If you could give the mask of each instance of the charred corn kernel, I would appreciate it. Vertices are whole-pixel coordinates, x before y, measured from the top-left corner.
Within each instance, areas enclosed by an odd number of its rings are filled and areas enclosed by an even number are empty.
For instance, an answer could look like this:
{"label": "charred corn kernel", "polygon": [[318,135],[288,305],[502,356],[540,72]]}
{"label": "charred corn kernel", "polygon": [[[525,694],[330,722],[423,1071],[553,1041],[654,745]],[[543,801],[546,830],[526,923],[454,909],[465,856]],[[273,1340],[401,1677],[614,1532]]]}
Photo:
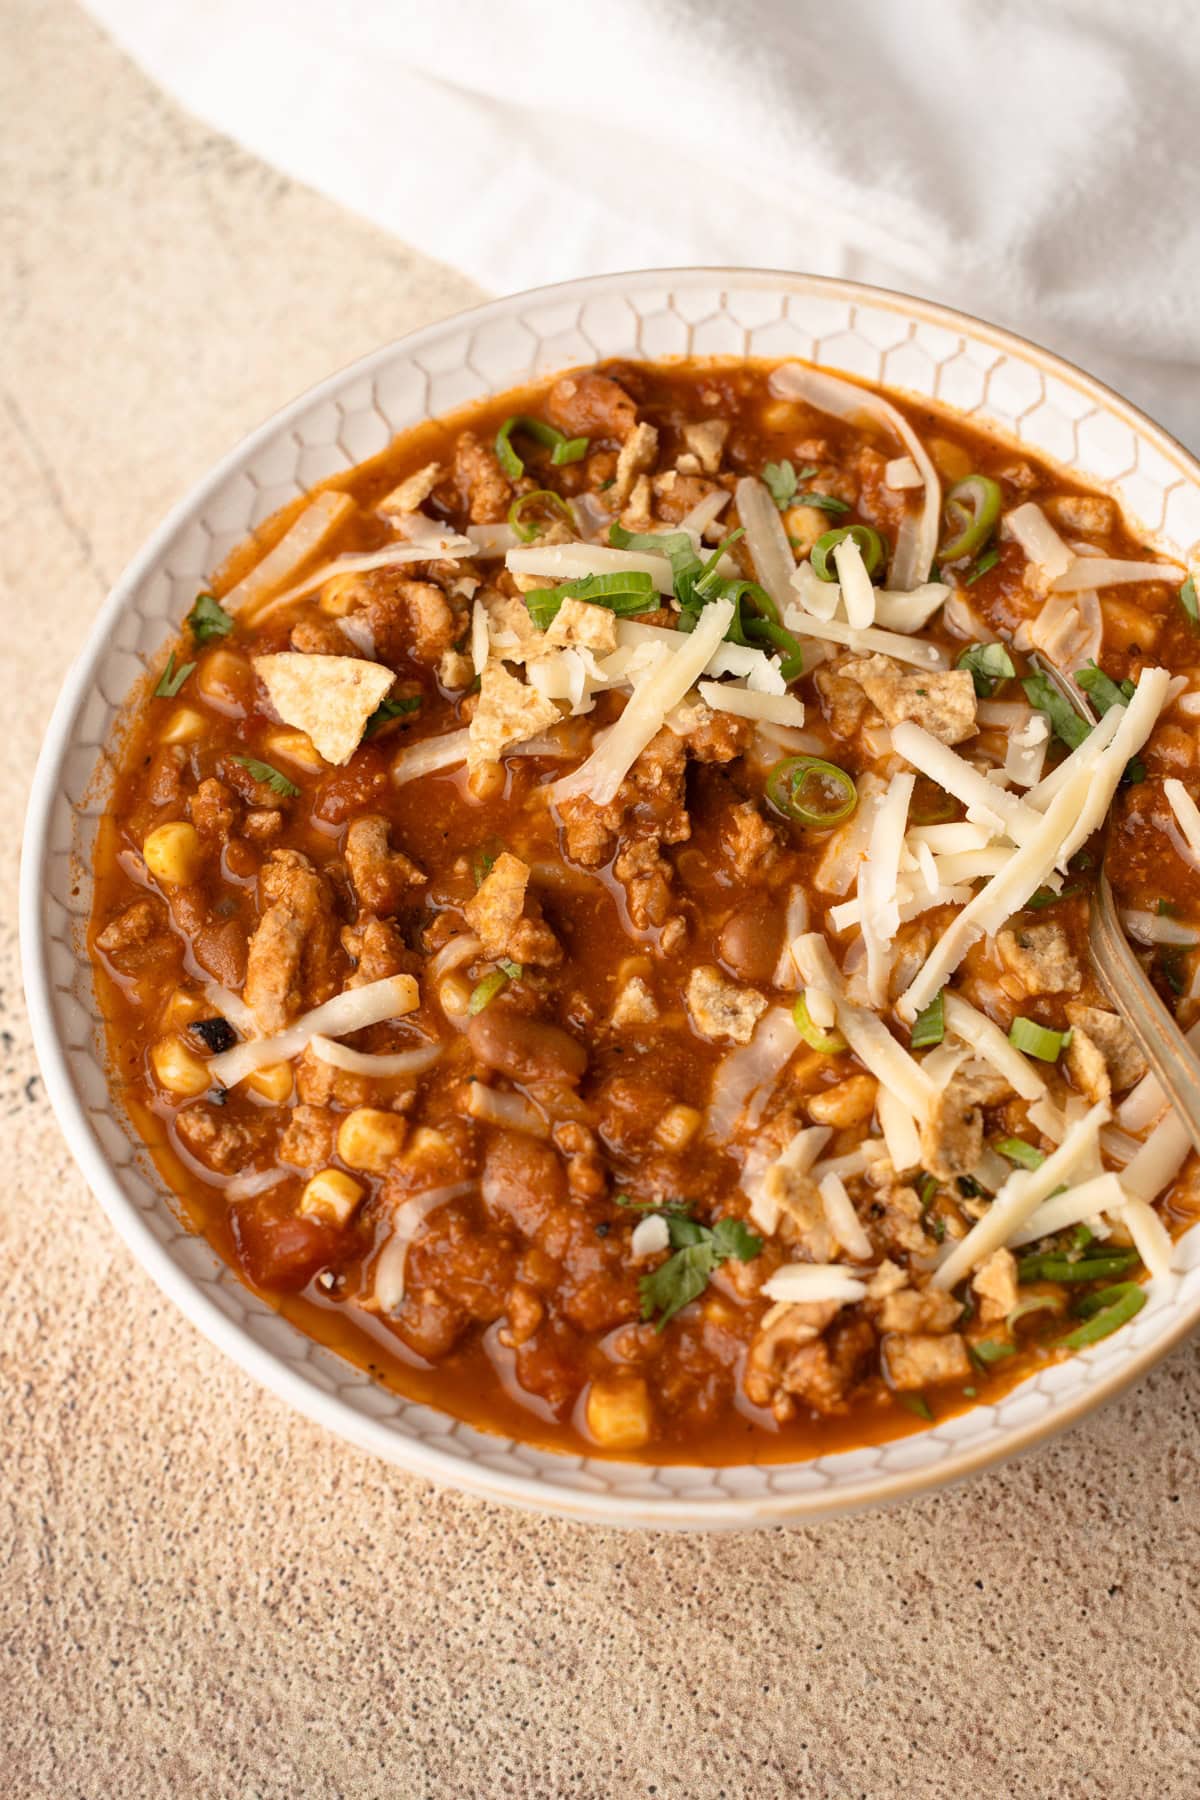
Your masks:
{"label": "charred corn kernel", "polygon": [[451,1017],[465,1017],[467,1013],[472,989],[471,984],[460,975],[453,973],[443,978],[438,988],[438,1000],[444,1012]]}
{"label": "charred corn kernel", "polygon": [[160,734],[160,742],[167,744],[178,744],[196,741],[205,735],[207,723],[203,714],[191,707],[180,707],[172,713]]}
{"label": "charred corn kernel", "polygon": [[606,1448],[632,1449],[644,1446],[651,1436],[652,1414],[646,1382],[641,1377],[632,1375],[614,1375],[595,1379],[589,1388],[585,1411],[587,1427],[596,1443]]}
{"label": "charred corn kernel", "polygon": [[197,690],[204,698],[224,711],[241,712],[253,693],[253,674],[248,660],[233,650],[218,647],[209,651],[202,659],[194,678]]}
{"label": "charred corn kernel", "polygon": [[806,1102],[809,1115],[814,1122],[842,1129],[864,1122],[874,1110],[877,1082],[870,1076],[863,1074],[853,1076],[813,1096]]}
{"label": "charred corn kernel", "polygon": [[195,827],[186,821],[173,821],[157,827],[148,834],[143,843],[142,853],[148,870],[155,880],[170,886],[185,885],[197,879],[203,862],[203,846]]}
{"label": "charred corn kernel", "polygon": [[472,771],[468,778],[468,788],[473,797],[480,800],[495,798],[502,791],[506,778],[505,768],[501,762],[489,762]]}
{"label": "charred corn kernel", "polygon": [[265,735],[264,742],[268,760],[278,758],[314,772],[321,772],[326,765],[306,733],[298,730],[276,730]]}
{"label": "charred corn kernel", "polygon": [[213,1083],[206,1063],[190,1051],[178,1036],[172,1035],[159,1040],[149,1054],[155,1080],[171,1094],[185,1098],[196,1097],[209,1089]]}
{"label": "charred corn kernel", "polygon": [[351,1168],[381,1176],[385,1174],[402,1150],[407,1132],[406,1122],[399,1115],[379,1109],[361,1107],[353,1110],[342,1121],[337,1132],[337,1154]]}
{"label": "charred corn kernel", "polygon": [[322,611],[328,615],[338,617],[347,615],[363,596],[364,590],[360,577],[352,574],[334,576],[321,587],[318,603]]}
{"label": "charred corn kernel", "polygon": [[679,1102],[668,1108],[655,1129],[654,1135],[659,1144],[669,1150],[680,1150],[687,1146],[696,1135],[702,1122],[702,1115],[696,1108]]}
{"label": "charred corn kernel", "polygon": [[202,996],[179,987],[168,998],[163,1008],[160,1022],[163,1030],[169,1032],[181,1030],[194,1021],[203,1018],[212,1018],[214,1011],[213,1005]]}
{"label": "charred corn kernel", "polygon": [[285,1061],[260,1067],[246,1078],[246,1085],[263,1098],[275,1104],[281,1104],[290,1098],[293,1087],[293,1073],[291,1065]]}
{"label": "charred corn kernel", "polygon": [[347,1224],[362,1200],[364,1191],[362,1185],[344,1172],[328,1167],[312,1177],[305,1186],[300,1199],[299,1210],[301,1214],[325,1219],[339,1226]]}

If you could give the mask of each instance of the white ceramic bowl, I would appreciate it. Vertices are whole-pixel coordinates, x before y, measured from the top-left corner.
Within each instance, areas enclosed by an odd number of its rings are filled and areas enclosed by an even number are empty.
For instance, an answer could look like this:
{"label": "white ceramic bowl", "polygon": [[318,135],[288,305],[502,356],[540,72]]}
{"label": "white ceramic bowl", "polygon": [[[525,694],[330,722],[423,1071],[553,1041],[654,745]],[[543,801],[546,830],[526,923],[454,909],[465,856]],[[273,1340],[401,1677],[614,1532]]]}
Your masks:
{"label": "white ceramic bowl", "polygon": [[497,301],[408,336],[332,376],[250,435],[175,509],[119,580],[65,684],[46,736],[29,805],[21,894],[25,978],[34,1036],[49,1095],[82,1172],[132,1252],[197,1327],[267,1387],[310,1417],[410,1471],[491,1498],[607,1524],[736,1529],[799,1520],[910,1496],[1004,1459],[1063,1428],[1145,1371],[1192,1327],[1200,1313],[1200,1230],[1180,1245],[1179,1271],[1158,1284],[1136,1320],[1091,1350],[1031,1377],[1005,1398],[893,1443],[786,1465],[658,1468],[550,1453],[482,1433],[426,1406],[404,1401],[310,1340],[244,1288],[201,1239],[188,1234],[109,1090],[92,979],[80,943],[90,903],[89,859],[107,777],[104,748],[130,686],[182,619],[207,575],[254,526],[313,482],[381,450],[394,434],[424,419],[543,374],[605,356],[795,355],[941,400],[1107,485],[1149,532],[1185,548],[1200,538],[1200,466],[1159,428],[1095,380],[1028,342],[942,307],[847,282],[771,272],[691,269],[590,279]]}

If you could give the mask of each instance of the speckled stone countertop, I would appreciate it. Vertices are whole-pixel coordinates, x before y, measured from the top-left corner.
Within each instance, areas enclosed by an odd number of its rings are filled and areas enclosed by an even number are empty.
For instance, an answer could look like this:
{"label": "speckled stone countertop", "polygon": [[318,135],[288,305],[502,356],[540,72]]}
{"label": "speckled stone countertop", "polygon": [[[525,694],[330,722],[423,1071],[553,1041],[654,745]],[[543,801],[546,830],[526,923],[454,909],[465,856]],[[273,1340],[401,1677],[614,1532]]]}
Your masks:
{"label": "speckled stone countertop", "polygon": [[1187,1345],[1119,1403],[1024,1462],[922,1503],[811,1529],[722,1538],[635,1536],[525,1518],[429,1488],[343,1446],[259,1391],[175,1314],[119,1244],[74,1170],[42,1093],[20,1000],[13,902],[25,789],[58,684],[106,588],[164,510],[249,426],[313,380],[387,338],[474,300],[471,286],[269,171],[162,100],[66,0],[0,0],[0,447],[0,574],[5,610],[5,754],[0,763],[0,1115],[4,1127],[0,1278],[0,1788],[18,1798],[427,1797],[834,1797],[1189,1797],[1200,1791],[1200,1725],[1194,1676],[1200,1609],[1192,1564],[1200,1515],[1200,1356]]}

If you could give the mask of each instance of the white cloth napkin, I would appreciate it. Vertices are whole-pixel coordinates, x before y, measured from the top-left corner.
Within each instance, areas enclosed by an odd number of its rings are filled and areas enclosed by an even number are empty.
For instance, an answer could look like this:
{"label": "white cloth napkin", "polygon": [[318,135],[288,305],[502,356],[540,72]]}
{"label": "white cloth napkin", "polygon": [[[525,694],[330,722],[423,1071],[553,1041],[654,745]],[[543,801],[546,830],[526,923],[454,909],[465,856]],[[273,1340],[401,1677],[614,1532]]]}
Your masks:
{"label": "white cloth napkin", "polygon": [[648,266],[734,263],[844,274],[950,302],[1023,332],[1101,374],[1188,442],[1200,448],[1200,167],[1195,148],[1200,62],[1200,10],[1187,0],[988,0],[607,0],[588,8],[568,0],[357,0],[171,0],[88,0],[93,13],[152,75],[190,109],[268,160],[498,292],[588,273]]}

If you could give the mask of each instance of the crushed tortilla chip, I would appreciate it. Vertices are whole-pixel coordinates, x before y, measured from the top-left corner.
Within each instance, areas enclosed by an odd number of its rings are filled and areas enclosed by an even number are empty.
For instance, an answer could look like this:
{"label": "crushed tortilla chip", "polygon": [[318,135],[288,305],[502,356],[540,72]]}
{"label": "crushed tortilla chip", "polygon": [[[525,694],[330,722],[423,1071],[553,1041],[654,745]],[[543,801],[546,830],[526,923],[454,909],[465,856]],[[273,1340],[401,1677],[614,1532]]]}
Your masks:
{"label": "crushed tortilla chip", "polygon": [[320,756],[329,764],[345,764],[360,744],[367,722],[394,683],[393,671],[373,661],[348,657],[285,652],[253,658],[253,665],[281,721],[306,733]]}
{"label": "crushed tortilla chip", "polygon": [[612,609],[569,597],[560,602],[558,611],[545,634],[547,645],[581,647],[603,654],[614,651],[617,646],[616,616]]}
{"label": "crushed tortilla chip", "polygon": [[413,513],[421,507],[442,476],[441,466],[436,462],[431,462],[402,481],[377,504],[376,511],[387,516],[400,516]]}
{"label": "crushed tortilla chip", "polygon": [[467,761],[470,772],[497,761],[508,746],[525,740],[559,722],[561,715],[557,706],[533,689],[518,681],[500,663],[491,663],[482,674],[478,703],[470,722]]}

